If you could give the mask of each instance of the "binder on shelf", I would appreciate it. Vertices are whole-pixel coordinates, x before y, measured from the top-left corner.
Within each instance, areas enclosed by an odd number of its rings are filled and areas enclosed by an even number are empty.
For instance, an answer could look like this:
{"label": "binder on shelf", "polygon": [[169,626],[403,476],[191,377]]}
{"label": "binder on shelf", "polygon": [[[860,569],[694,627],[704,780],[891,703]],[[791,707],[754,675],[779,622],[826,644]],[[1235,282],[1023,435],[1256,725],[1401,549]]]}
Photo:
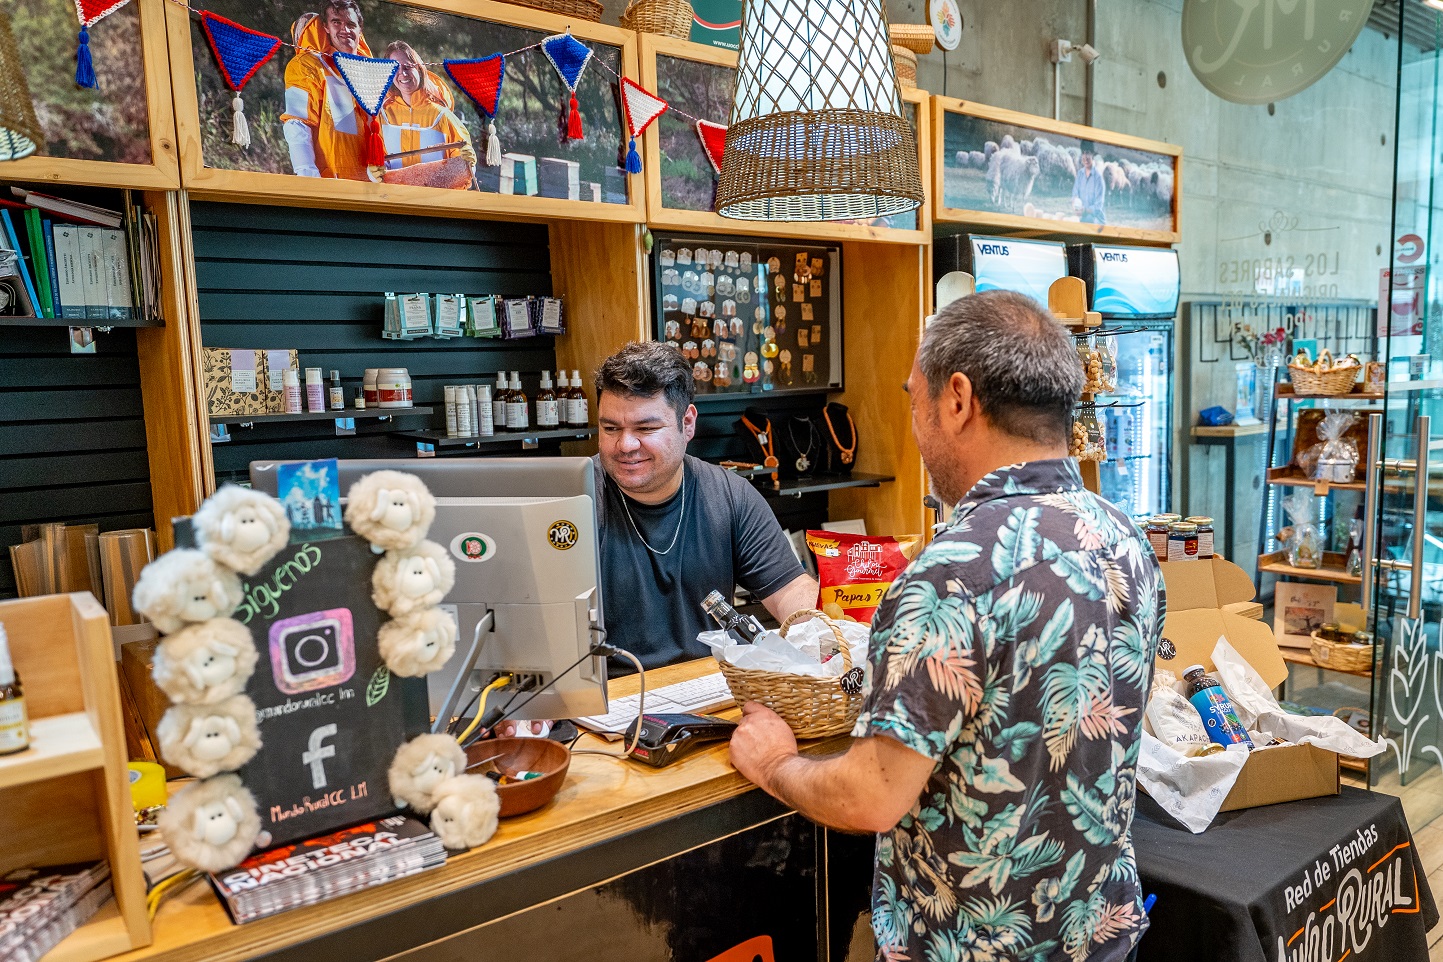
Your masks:
{"label": "binder on shelf", "polygon": [[110,320],[133,320],[137,317],[130,280],[130,266],[125,235],[120,229],[99,229],[102,242],[101,257],[106,294],[106,317]]}
{"label": "binder on shelf", "polygon": [[31,208],[24,212],[27,239],[30,250],[34,278],[40,298],[39,305],[40,312],[47,318],[54,318],[54,299],[51,284],[52,273],[47,254],[48,246],[45,242],[39,209]]}
{"label": "binder on shelf", "polygon": [[102,240],[99,227],[81,227],[79,231],[80,255],[80,266],[86,319],[102,321],[106,319],[106,282],[103,266]]}
{"label": "binder on shelf", "polygon": [[52,233],[58,270],[57,298],[61,306],[60,316],[65,319],[83,321],[87,319],[86,300],[84,287],[80,235],[81,228],[75,225],[57,224],[52,226]]}
{"label": "binder on shelf", "polygon": [[51,305],[49,317],[58,318],[63,317],[60,295],[60,288],[58,264],[52,224],[48,218],[42,218],[41,225],[41,234],[45,249],[49,279]]}

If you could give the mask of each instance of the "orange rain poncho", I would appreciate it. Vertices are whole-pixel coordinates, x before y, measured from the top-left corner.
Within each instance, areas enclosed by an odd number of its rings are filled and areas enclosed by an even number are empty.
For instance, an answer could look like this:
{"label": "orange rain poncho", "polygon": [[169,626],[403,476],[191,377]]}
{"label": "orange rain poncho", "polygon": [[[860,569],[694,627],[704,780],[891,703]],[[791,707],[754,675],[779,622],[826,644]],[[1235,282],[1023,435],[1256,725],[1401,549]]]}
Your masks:
{"label": "orange rain poncho", "polygon": [[[321,177],[368,180],[363,150],[365,129],[368,119],[332,62],[330,55],[334,49],[322,18],[312,16],[297,22],[293,42],[302,49],[288,63],[285,70],[285,109],[282,122],[298,122],[310,130],[313,139],[315,167]],[[363,37],[356,53],[370,57],[371,52]]]}
{"label": "orange rain poncho", "polygon": [[[474,169],[477,159],[469,134],[463,122],[453,111],[423,91],[414,92],[410,105],[394,87],[385,98],[381,114],[382,131],[385,151],[388,156],[386,168],[392,170],[460,156]],[[464,147],[414,153],[392,159],[391,155],[449,143],[463,143]],[[437,85],[439,92],[445,89]]]}

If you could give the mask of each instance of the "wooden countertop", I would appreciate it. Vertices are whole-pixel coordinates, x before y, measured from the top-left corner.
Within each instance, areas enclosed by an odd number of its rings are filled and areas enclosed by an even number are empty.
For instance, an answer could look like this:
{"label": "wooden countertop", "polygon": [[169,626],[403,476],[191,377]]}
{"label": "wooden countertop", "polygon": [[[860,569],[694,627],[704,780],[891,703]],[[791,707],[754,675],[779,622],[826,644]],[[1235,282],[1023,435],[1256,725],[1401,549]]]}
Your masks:
{"label": "wooden countertop", "polygon": [[[449,892],[455,891],[755,790],[753,785],[729,766],[726,743],[718,743],[663,769],[652,769],[633,762],[583,754],[574,755],[565,784],[552,802],[537,812],[502,820],[496,835],[482,847],[450,856],[446,866],[317,905],[289,911],[242,925],[234,925],[208,884],[197,883],[164,903],[155,919],[153,945],[112,958],[126,962],[222,962],[240,960],[284,948]],[[647,672],[649,686],[660,686],[716,672],[715,660],[708,658]],[[803,750],[811,755],[839,751],[849,742],[846,735],[807,743]],[[639,685],[634,675],[610,682],[612,697],[635,694]],[[577,746],[620,752],[619,745],[586,735]],[[738,717],[734,708],[722,716]]]}

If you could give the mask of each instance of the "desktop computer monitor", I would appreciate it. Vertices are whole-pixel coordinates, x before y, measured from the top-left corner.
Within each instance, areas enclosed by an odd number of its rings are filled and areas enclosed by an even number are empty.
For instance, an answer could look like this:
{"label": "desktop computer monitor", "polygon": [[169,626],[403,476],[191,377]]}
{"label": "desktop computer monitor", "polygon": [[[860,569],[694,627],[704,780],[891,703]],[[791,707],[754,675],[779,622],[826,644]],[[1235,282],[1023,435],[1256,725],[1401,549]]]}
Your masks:
{"label": "desktop computer monitor", "polygon": [[[465,705],[479,689],[500,675],[512,675],[512,685],[493,693],[490,708],[514,701],[507,717],[520,719],[573,717],[603,713],[606,708],[606,658],[586,657],[603,622],[593,464],[586,458],[478,458],[451,460],[345,460],[338,462],[342,497],[357,479],[376,470],[391,469],[418,476],[437,498],[437,516],[427,537],[448,549],[458,569],[455,585],[442,604],[451,608],[460,628],[455,654],[444,668],[427,676],[432,714],[440,718]],[[283,462],[260,461],[250,464],[251,483],[258,490],[277,494],[276,467]],[[472,655],[475,663],[459,688],[455,684]],[[518,689],[528,682],[535,687],[523,694]]]}

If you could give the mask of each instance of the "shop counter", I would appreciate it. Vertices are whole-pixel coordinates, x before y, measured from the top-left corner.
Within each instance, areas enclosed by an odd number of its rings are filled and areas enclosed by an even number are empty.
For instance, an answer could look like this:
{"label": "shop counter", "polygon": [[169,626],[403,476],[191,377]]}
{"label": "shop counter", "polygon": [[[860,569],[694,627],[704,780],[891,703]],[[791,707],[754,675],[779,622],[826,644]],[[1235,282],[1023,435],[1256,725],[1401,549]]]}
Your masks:
{"label": "shop counter", "polygon": [[1139,962],[1282,962],[1286,960],[1424,962],[1429,959],[1428,932],[1440,919],[1398,797],[1344,787],[1341,794],[1220,814],[1204,833],[1193,835],[1163,812],[1153,799],[1139,795],[1132,832],[1143,891],[1158,896],[1138,955]]}
{"label": "shop counter", "polygon": [[[776,944],[776,957],[818,957],[830,927],[846,942],[867,902],[873,838],[841,837],[817,828],[754,787],[729,765],[726,742],[717,742],[663,769],[589,754],[574,754],[565,784],[553,802],[533,813],[501,820],[496,836],[479,848],[455,854],[440,868],[320,904],[235,926],[208,885],[198,883],[164,903],[156,917],[152,946],[115,958],[133,962],[223,962],[227,960],[406,959],[645,958],[638,941],[665,937],[684,944],[672,947],[701,962],[753,937],[766,937]],[[711,658],[648,672],[648,686],[662,686],[717,671]],[[830,852],[833,873],[846,872],[848,892],[828,925],[825,888]],[[805,744],[807,753],[828,753],[846,748],[846,735]],[[636,693],[638,682],[634,676],[611,681],[612,697]],[[585,736],[577,746],[619,752],[621,744]],[[797,907],[768,924],[779,899]]]}

